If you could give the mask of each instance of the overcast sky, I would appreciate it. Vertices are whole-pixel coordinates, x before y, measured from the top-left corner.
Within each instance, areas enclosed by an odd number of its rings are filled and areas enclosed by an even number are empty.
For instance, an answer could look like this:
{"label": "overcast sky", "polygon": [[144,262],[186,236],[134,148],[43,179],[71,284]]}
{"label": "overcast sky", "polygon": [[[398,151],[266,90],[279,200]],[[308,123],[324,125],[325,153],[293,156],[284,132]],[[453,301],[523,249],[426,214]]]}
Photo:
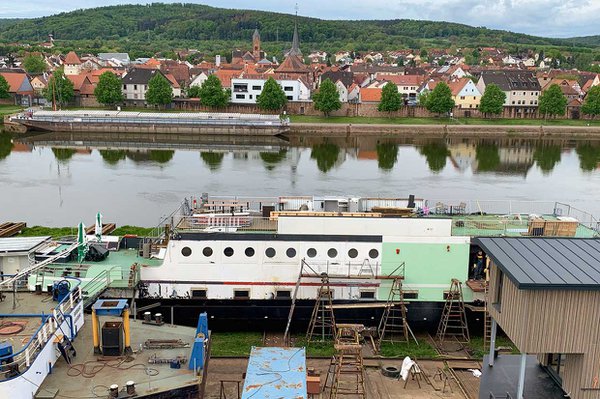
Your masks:
{"label": "overcast sky", "polygon": [[[295,5],[298,2],[300,15],[329,19],[394,19],[398,18],[440,20],[463,23],[475,26],[483,26],[549,37],[564,37],[594,35],[600,34],[599,22],[600,10],[600,0],[346,0],[342,2],[329,0],[220,0],[182,0],[187,3],[200,3],[218,7],[256,9],[288,13],[293,13]],[[133,0],[34,0],[22,1],[0,0],[0,18],[45,16],[78,8],[130,3],[148,3],[159,1]],[[167,0],[163,2],[176,2]]]}

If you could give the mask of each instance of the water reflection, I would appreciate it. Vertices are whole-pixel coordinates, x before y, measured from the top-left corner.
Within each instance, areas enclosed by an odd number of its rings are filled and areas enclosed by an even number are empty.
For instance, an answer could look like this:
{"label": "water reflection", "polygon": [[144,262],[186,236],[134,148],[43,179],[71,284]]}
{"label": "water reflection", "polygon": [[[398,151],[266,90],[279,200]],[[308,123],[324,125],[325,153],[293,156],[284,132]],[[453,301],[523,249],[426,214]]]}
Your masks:
{"label": "water reflection", "polygon": [[398,147],[396,143],[377,143],[376,147],[378,163],[378,167],[384,171],[388,171],[392,170],[394,166],[397,161],[398,155]]}
{"label": "water reflection", "polygon": [[149,153],[149,158],[150,160],[161,164],[165,164],[171,161],[176,151],[172,150],[151,150]]}
{"label": "water reflection", "polygon": [[576,151],[579,157],[580,164],[580,168],[584,171],[592,171],[600,166],[600,144],[584,143],[576,146]]}
{"label": "water reflection", "polygon": [[339,159],[340,153],[340,148],[338,145],[330,143],[321,143],[323,144],[318,144],[312,147],[311,155],[311,159],[316,160],[318,169],[322,172],[326,173],[334,167],[339,160],[340,165],[343,161],[343,157],[341,160]]}
{"label": "water reflection", "polygon": [[126,151],[122,150],[99,150],[99,152],[103,159],[106,163],[113,166],[117,164],[121,161],[126,159]]}
{"label": "water reflection", "polygon": [[2,132],[0,132],[0,160],[2,160],[9,156],[13,148],[13,143],[10,134]]}
{"label": "water reflection", "polygon": [[429,168],[432,172],[437,173],[444,169],[446,162],[447,158],[450,154],[448,147],[445,142],[441,141],[436,141],[425,144],[420,148],[420,153],[425,156]]}
{"label": "water reflection", "polygon": [[491,143],[482,143],[476,146],[476,153],[475,157],[477,162],[477,170],[481,172],[489,172],[494,171],[498,169],[500,164],[500,157],[497,144]]}
{"label": "water reflection", "polygon": [[200,152],[200,156],[201,158],[209,168],[212,171],[218,170],[222,163],[225,154],[221,152]]}
{"label": "water reflection", "polygon": [[272,170],[287,157],[287,149],[282,149],[277,152],[260,152],[259,155],[263,162],[267,170]]}
{"label": "water reflection", "polygon": [[52,152],[53,152],[56,159],[58,161],[62,163],[67,163],[73,156],[76,152],[76,150],[75,149],[67,148],[52,148]]}
{"label": "water reflection", "polygon": [[560,146],[552,144],[543,144],[536,146],[533,154],[533,158],[537,165],[542,171],[545,174],[549,174],[560,161],[561,159],[561,150]]}

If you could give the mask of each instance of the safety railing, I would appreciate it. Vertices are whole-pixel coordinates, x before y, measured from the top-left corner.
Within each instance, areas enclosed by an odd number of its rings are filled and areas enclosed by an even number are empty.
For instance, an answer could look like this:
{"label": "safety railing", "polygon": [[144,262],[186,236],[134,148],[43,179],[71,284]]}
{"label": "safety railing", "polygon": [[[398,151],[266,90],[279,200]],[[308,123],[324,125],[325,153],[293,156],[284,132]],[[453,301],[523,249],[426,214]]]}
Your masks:
{"label": "safety railing", "polygon": [[424,206],[428,209],[429,213],[436,214],[475,214],[484,215],[488,214],[501,215],[528,214],[549,215],[554,215],[556,202],[548,201],[529,201],[507,200],[472,200],[450,199],[428,199],[424,202]]}
{"label": "safety railing", "polygon": [[286,124],[278,118],[269,120],[239,119],[234,118],[220,119],[216,118],[212,119],[190,118],[191,119],[177,118],[134,117],[122,117],[118,118],[108,117],[73,117],[67,116],[63,117],[53,116],[34,116],[31,118],[25,118],[26,121],[37,122],[62,123],[110,123],[119,124],[170,125],[174,124],[179,125],[215,125],[213,126],[225,125],[261,127],[270,126],[282,126]]}
{"label": "safety railing", "polygon": [[462,216],[452,216],[452,236],[504,236],[508,237],[533,236],[574,237],[588,238],[600,236],[600,232],[597,225],[592,225],[588,223],[582,223],[578,221],[564,221],[540,219],[529,220],[526,215],[516,214],[511,215],[492,215],[483,217],[466,215]]}
{"label": "safety railing", "polygon": [[[15,377],[25,372],[34,362],[39,354],[50,340],[53,340],[57,330],[61,330],[63,335],[67,335],[61,326],[72,312],[79,304],[83,299],[80,287],[75,287],[55,308],[52,314],[31,315],[5,314],[0,315],[0,318],[13,317],[40,317],[42,321],[41,325],[31,337],[21,350],[13,354],[1,356],[0,361],[1,366],[0,370],[0,381]],[[71,319],[71,323],[75,322]]]}
{"label": "safety railing", "polygon": [[128,280],[129,278],[128,272],[124,271],[120,266],[115,266],[110,269],[104,270],[93,278],[82,285],[81,289],[84,297],[84,307],[88,306],[100,295],[115,282],[118,281]]}
{"label": "safety railing", "polygon": [[[380,263],[369,259],[365,259],[362,261],[353,262],[319,261],[313,261],[309,259],[303,259],[302,261],[305,266],[303,274],[307,277],[320,277],[323,273],[330,277],[359,278],[372,278],[383,277],[382,268]],[[393,271],[393,273],[404,273],[404,267]]]}
{"label": "safety railing", "polygon": [[218,214],[211,216],[207,214],[205,215],[199,215],[182,217],[177,227],[178,230],[183,230],[209,232],[236,232],[240,233],[257,232],[273,232],[277,231],[278,223],[276,218],[269,218],[256,216],[242,215]]}

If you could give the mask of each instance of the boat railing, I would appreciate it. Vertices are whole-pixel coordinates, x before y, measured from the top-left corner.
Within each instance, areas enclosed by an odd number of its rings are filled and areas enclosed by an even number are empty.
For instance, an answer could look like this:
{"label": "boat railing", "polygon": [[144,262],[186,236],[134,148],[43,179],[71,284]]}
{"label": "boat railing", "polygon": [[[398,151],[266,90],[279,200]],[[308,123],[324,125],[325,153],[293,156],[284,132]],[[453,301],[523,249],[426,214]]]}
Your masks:
{"label": "boat railing", "polygon": [[371,278],[375,279],[382,276],[381,265],[380,263],[371,259],[365,258],[364,260],[343,262],[331,261],[315,261],[304,259],[304,264],[307,266],[304,270],[304,277],[319,277],[325,274],[333,278]]}
{"label": "boat railing", "polygon": [[[51,314],[42,314],[38,315],[34,314],[1,314],[0,318],[15,317],[21,317],[25,318],[40,317],[42,321],[40,326],[21,350],[13,354],[1,356],[0,361],[1,366],[0,370],[0,382],[17,376],[25,372],[34,362],[39,354],[50,340],[54,340],[58,329],[65,336],[72,340],[74,331],[69,331],[70,335],[62,329],[62,325],[76,307],[80,304],[83,299],[80,287],[78,286],[73,289],[53,310]],[[71,317],[70,322],[70,326],[72,330],[74,321]]]}
{"label": "boat railing", "polygon": [[119,266],[115,266],[110,269],[104,270],[93,278],[83,284],[81,288],[84,299],[84,307],[89,306],[105,289],[110,287],[114,283],[118,281],[129,280],[129,274]]}
{"label": "boat railing", "polygon": [[557,216],[565,216],[574,218],[584,225],[595,230],[595,231],[600,233],[600,221],[590,213],[568,204],[560,202],[555,202],[554,213]]}
{"label": "boat railing", "polygon": [[129,117],[102,117],[80,116],[49,116],[35,115],[30,118],[20,118],[33,122],[66,123],[99,123],[104,124],[108,123],[121,124],[143,124],[166,125],[170,124],[185,125],[214,125],[216,126],[225,124],[239,126],[256,126],[254,127],[285,125],[278,119],[269,119],[265,120],[245,118],[183,118],[154,117],[150,116],[139,117],[133,116]]}
{"label": "boat railing", "polygon": [[428,199],[423,203],[429,213],[451,215],[469,214],[488,215],[513,215],[517,214],[526,215],[534,214],[541,215],[554,215],[557,203],[552,201],[531,201],[509,200],[482,200],[440,199]]}
{"label": "boat railing", "polygon": [[199,231],[206,232],[237,232],[241,233],[256,232],[276,232],[278,225],[277,218],[246,215],[234,215],[225,213],[223,214],[198,214],[191,216],[185,216],[181,218],[179,224],[176,226],[178,230]]}

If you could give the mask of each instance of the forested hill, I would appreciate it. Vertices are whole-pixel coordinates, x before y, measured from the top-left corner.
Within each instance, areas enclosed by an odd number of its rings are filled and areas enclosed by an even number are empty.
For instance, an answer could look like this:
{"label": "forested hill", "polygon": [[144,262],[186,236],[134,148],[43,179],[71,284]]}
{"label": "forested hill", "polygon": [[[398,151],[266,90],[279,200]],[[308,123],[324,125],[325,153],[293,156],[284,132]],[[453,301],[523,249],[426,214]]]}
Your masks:
{"label": "forested hill", "polygon": [[[256,11],[224,9],[195,4],[155,4],[147,5],[123,5],[81,10],[45,17],[0,24],[0,42],[44,41],[50,32],[58,42],[84,43],[86,47],[106,47],[107,44],[127,50],[135,45],[163,47],[177,42],[182,46],[196,44],[195,48],[211,50],[209,42],[247,43],[251,39],[253,30],[259,28],[263,42],[268,49],[270,43],[282,43],[291,41],[294,19],[293,15]],[[396,49],[404,47],[439,46],[481,46],[534,45],[571,46],[573,42],[557,39],[544,38],[453,23],[406,20],[387,20],[337,21],[298,17],[301,41],[306,48],[327,50],[352,49],[358,51]]]}

